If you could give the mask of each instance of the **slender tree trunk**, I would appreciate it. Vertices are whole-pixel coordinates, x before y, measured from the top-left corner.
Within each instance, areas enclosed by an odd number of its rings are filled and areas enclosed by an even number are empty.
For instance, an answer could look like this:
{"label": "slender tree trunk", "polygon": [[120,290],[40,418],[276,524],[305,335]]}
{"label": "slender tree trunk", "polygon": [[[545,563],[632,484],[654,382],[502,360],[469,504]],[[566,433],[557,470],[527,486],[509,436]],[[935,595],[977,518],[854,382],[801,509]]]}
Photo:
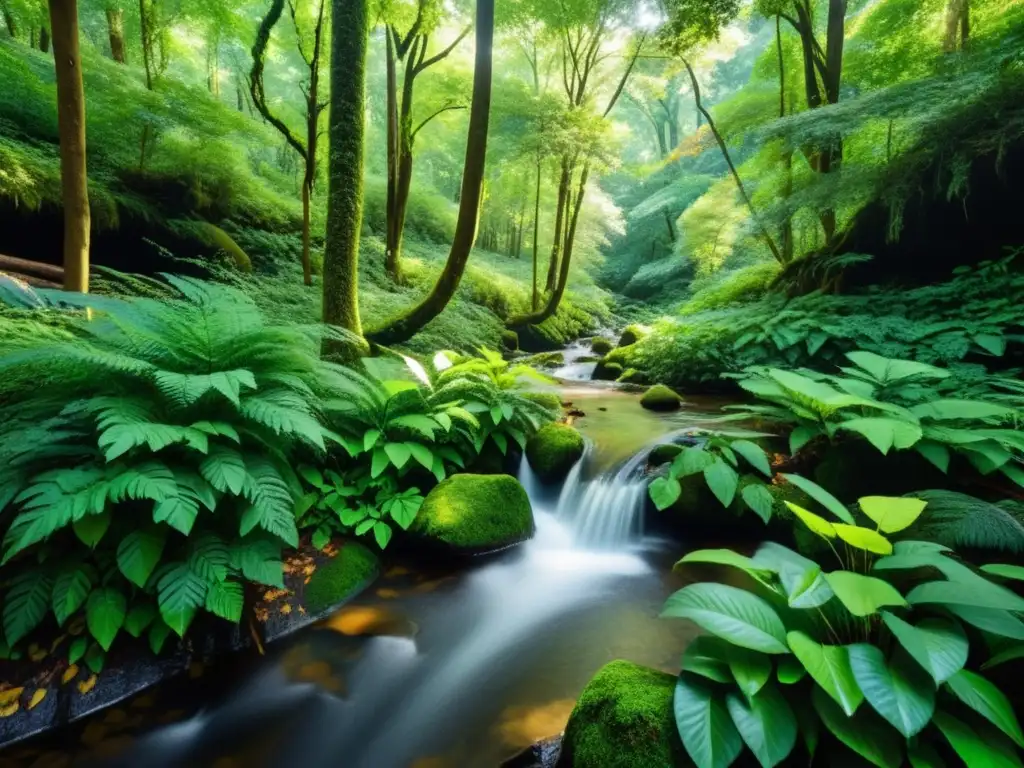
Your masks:
{"label": "slender tree trunk", "polygon": [[365,87],[368,26],[367,0],[333,0],[329,129],[330,150],[327,225],[323,283],[323,321],[361,335],[358,299],[358,261],[362,214],[363,166],[363,146],[365,127]]}
{"label": "slender tree trunk", "polygon": [[3,17],[5,25],[11,38],[16,40],[18,30],[16,21],[8,6],[7,0],[0,0],[0,13]]}
{"label": "slender tree trunk", "polygon": [[483,189],[492,87],[492,66],[494,23],[494,0],[476,0],[476,40],[473,91],[459,211],[455,234],[447,262],[431,293],[409,311],[368,336],[373,343],[388,346],[406,341],[442,312],[457,290],[475,241]]}
{"label": "slender tree trunk", "polygon": [[[779,118],[786,117],[786,90],[785,67],[781,35],[781,18],[776,15],[776,37],[779,74]],[[792,260],[794,251],[794,241],[792,216],[787,213],[781,228],[781,251],[783,263],[788,263]],[[793,183],[792,170],[793,149],[787,145],[782,151],[782,160],[784,171],[784,178],[782,194],[784,200],[788,201],[792,194]]]}
{"label": "slender tree trunk", "polygon": [[236,73],[236,107],[238,112],[244,113],[245,107],[244,90],[242,86],[241,78]]}
{"label": "slender tree trunk", "polygon": [[149,17],[147,4],[149,0],[139,0],[140,30],[140,35],[145,77],[145,83],[148,90],[153,90],[153,67],[152,36],[151,21]]}
{"label": "slender tree trunk", "polygon": [[947,54],[966,49],[969,36],[969,0],[948,0],[946,12],[945,31],[943,42],[943,49]]}
{"label": "slender tree trunk", "polygon": [[39,49],[41,52],[48,53],[49,51],[51,40],[49,31],[44,24],[40,29],[39,38]]}
{"label": "slender tree trunk", "polygon": [[36,33],[36,28],[34,27],[30,27],[29,34],[29,40],[30,48],[36,48],[37,43],[36,42],[37,38]]}
{"label": "slender tree trunk", "polygon": [[563,243],[563,229],[565,213],[567,206],[567,198],[569,194],[571,181],[568,157],[563,157],[556,206],[556,212],[551,255],[549,262],[545,287],[545,291],[553,291],[556,286],[559,258]]}
{"label": "slender tree trunk", "polygon": [[56,70],[62,197],[64,212],[64,290],[88,293],[89,277],[90,214],[88,192],[86,158],[85,105],[79,46],[78,12],[76,0],[49,0],[50,26],[52,30]]}
{"label": "slender tree trunk", "polygon": [[536,165],[536,177],[535,204],[533,228],[532,269],[532,299],[531,306],[533,311],[536,311],[538,307],[538,251],[540,220],[540,206],[542,171],[542,164],[540,155],[538,153]]}
{"label": "slender tree trunk", "polygon": [[108,34],[111,51],[111,57],[116,63],[127,64],[127,59],[124,36],[123,15],[123,10],[118,7],[107,7],[105,12],[108,25]]}
{"label": "slender tree trunk", "polygon": [[393,249],[397,238],[395,213],[397,206],[398,193],[399,161],[397,73],[397,59],[394,47],[392,27],[387,26],[385,30],[386,38],[386,97],[387,119],[387,180],[386,203],[385,268],[387,274],[396,282],[401,282],[400,263]]}

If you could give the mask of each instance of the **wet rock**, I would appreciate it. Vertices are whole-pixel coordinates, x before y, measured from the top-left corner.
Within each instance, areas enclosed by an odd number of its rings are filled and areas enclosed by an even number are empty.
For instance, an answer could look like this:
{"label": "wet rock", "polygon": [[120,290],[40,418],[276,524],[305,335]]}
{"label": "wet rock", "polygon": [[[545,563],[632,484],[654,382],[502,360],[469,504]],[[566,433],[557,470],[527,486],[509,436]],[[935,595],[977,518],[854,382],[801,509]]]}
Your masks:
{"label": "wet rock", "polygon": [[528,442],[526,448],[526,455],[531,467],[542,482],[556,482],[564,478],[573,466],[583,455],[585,443],[581,434],[572,427],[561,424],[550,424],[541,428]]}
{"label": "wet rock", "polygon": [[613,362],[609,362],[606,357],[598,363],[593,372],[591,377],[593,380],[614,381],[622,374],[622,367],[619,363]]}
{"label": "wet rock", "polygon": [[609,353],[613,348],[613,342],[607,339],[600,337],[594,337],[591,342],[591,349],[596,355],[603,356]]}
{"label": "wet rock", "polygon": [[557,735],[537,742],[510,759],[503,762],[500,768],[556,768],[561,751],[562,735]]}
{"label": "wet rock", "polygon": [[648,389],[640,399],[640,405],[648,410],[659,411],[670,411],[678,409],[681,405],[683,401],[682,397],[673,390],[666,386],[661,384],[656,384]]}
{"label": "wet rock", "polygon": [[625,347],[636,343],[643,338],[646,334],[645,330],[641,326],[635,325],[630,325],[625,328],[618,341],[618,347]]}

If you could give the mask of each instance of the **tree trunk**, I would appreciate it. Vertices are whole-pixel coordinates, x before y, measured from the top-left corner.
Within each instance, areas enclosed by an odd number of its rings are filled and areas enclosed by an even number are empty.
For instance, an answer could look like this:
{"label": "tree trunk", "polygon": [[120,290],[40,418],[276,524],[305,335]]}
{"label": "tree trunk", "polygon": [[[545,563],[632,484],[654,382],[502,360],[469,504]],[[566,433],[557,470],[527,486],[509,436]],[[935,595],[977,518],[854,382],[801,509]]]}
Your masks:
{"label": "tree trunk", "polygon": [[49,31],[45,25],[40,27],[39,40],[39,49],[41,52],[48,53],[49,51],[51,40]]}
{"label": "tree trunk", "polygon": [[86,157],[85,104],[80,55],[77,0],[49,0],[50,25],[52,30],[56,71],[62,198],[64,213],[64,245],[63,250],[64,290],[88,293],[89,275],[90,214],[88,195]]}
{"label": "tree trunk", "polygon": [[[779,73],[779,114],[780,118],[786,117],[786,90],[785,67],[781,34],[781,18],[776,15],[776,38]],[[794,249],[793,224],[791,215],[786,215],[781,228],[781,250],[783,263],[788,263],[793,259]],[[784,179],[782,195],[784,200],[791,198],[793,185],[792,168],[793,150],[788,146],[783,149],[782,160],[784,171]]]}
{"label": "tree trunk", "polygon": [[18,30],[16,21],[13,15],[10,11],[6,0],[0,0],[0,13],[2,15],[9,34],[12,39],[16,39]]}
{"label": "tree trunk", "polygon": [[367,0],[333,0],[329,134],[330,143],[328,204],[323,276],[323,321],[361,335],[358,299],[358,267],[359,243],[362,223],[363,149],[365,126],[365,87],[368,26]]}
{"label": "tree trunk", "polygon": [[386,154],[387,170],[385,254],[385,270],[394,282],[401,282],[400,263],[393,250],[397,235],[395,228],[397,219],[394,213],[397,207],[398,192],[399,160],[397,73],[397,60],[394,47],[392,27],[385,27],[386,39],[386,72],[387,150]]}
{"label": "tree trunk", "polygon": [[368,334],[368,338],[376,344],[388,346],[406,341],[442,312],[457,290],[475,241],[483,189],[492,86],[492,64],[494,25],[494,0],[477,0],[476,40],[473,91],[459,211],[455,234],[447,262],[432,291],[421,303],[375,332]]}
{"label": "tree trunk", "polygon": [[245,107],[244,90],[242,86],[241,77],[236,74],[236,102],[237,112],[244,113]]}
{"label": "tree trunk", "polygon": [[540,155],[538,154],[536,166],[536,179],[535,202],[533,229],[532,266],[532,300],[531,307],[534,312],[538,309],[538,245],[540,221],[540,209],[542,164]]}
{"label": "tree trunk", "polygon": [[950,53],[965,49],[968,41],[969,33],[969,0],[948,0],[945,23],[945,31],[943,43],[943,52]]}
{"label": "tree trunk", "polygon": [[147,0],[139,0],[140,30],[140,35],[145,77],[145,83],[148,90],[153,90],[153,67],[152,36],[151,21],[148,15]]}
{"label": "tree trunk", "polygon": [[108,24],[108,33],[112,59],[117,63],[126,64],[127,60],[124,35],[123,18],[123,12],[121,8],[115,7],[108,7],[106,10],[106,17]]}
{"label": "tree trunk", "polygon": [[567,207],[567,199],[571,182],[568,157],[562,157],[562,167],[557,198],[554,234],[545,287],[546,292],[555,290],[558,271],[559,257],[562,247],[564,218]]}

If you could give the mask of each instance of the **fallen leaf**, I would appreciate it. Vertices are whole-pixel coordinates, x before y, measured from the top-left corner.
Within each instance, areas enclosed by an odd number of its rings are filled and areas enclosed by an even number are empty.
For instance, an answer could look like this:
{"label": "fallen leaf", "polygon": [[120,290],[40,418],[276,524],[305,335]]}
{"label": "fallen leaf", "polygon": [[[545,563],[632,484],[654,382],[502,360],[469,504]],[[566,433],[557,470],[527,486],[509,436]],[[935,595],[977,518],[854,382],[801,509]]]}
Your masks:
{"label": "fallen leaf", "polygon": [[51,643],[50,650],[51,655],[67,637],[67,634],[61,634]]}
{"label": "fallen leaf", "polygon": [[381,588],[376,591],[377,596],[383,599],[392,599],[396,598],[400,596],[400,594],[397,590],[389,588]]}
{"label": "fallen leaf", "polygon": [[77,674],[79,670],[78,664],[71,664],[65,671],[62,677],[62,683],[66,684],[72,680]]}
{"label": "fallen leaf", "polygon": [[78,683],[78,690],[84,695],[89,693],[94,687],[97,681],[97,676],[94,673],[85,680]]}
{"label": "fallen leaf", "polygon": [[48,651],[44,648],[41,648],[37,643],[32,643],[29,647],[28,654],[31,661],[37,662],[43,660],[48,655]]}
{"label": "fallen leaf", "polygon": [[283,615],[289,615],[292,611],[292,606],[286,602],[285,604],[281,605],[280,610],[279,608],[279,613]]}
{"label": "fallen leaf", "polygon": [[12,715],[19,710],[19,702],[16,700],[8,704],[0,706],[0,717],[7,717]]}
{"label": "fallen leaf", "polygon": [[27,706],[27,710],[31,710],[44,700],[47,694],[47,689],[39,688],[33,694]]}
{"label": "fallen leaf", "polygon": [[304,606],[300,605],[298,608],[298,612],[302,615],[306,615],[307,612]]}
{"label": "fallen leaf", "polygon": [[0,691],[0,708],[8,705],[12,702],[16,702],[20,697],[24,690],[24,687],[13,687]]}

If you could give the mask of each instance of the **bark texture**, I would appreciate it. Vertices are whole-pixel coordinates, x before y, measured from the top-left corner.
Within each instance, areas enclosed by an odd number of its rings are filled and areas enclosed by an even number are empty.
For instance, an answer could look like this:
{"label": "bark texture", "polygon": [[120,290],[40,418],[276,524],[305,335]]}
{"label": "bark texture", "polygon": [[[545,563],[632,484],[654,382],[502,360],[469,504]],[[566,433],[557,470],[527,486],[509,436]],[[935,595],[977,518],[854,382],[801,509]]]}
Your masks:
{"label": "bark texture", "polygon": [[108,24],[108,34],[111,51],[111,56],[114,61],[123,64],[127,64],[127,56],[124,37],[123,11],[120,7],[108,6],[105,11]]}

